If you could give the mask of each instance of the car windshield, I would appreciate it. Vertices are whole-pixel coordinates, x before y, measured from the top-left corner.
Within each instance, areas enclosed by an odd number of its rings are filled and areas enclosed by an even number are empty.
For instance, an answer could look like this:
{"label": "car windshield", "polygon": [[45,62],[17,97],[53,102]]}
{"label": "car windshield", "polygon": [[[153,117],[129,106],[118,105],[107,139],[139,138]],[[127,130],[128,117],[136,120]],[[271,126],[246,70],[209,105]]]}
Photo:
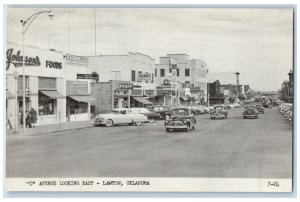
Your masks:
{"label": "car windshield", "polygon": [[256,109],[256,106],[245,106],[245,109]]}
{"label": "car windshield", "polygon": [[188,115],[189,113],[190,112],[186,109],[175,109],[173,110],[172,111],[172,115]]}

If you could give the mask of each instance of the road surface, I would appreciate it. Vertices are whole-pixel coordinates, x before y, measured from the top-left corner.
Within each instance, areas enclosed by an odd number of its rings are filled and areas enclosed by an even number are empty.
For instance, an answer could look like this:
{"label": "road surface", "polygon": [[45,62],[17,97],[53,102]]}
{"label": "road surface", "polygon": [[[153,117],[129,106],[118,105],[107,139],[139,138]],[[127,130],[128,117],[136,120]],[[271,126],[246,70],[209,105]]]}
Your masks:
{"label": "road surface", "polygon": [[36,136],[7,136],[7,144],[6,169],[7,177],[180,177],[235,178],[292,178],[292,126],[278,111],[277,106],[270,109],[265,109],[265,114],[259,116],[259,119],[242,119],[242,108],[229,110],[229,118],[225,120],[211,120],[208,115],[197,116],[196,130],[188,132],[174,132],[166,133],[163,120],[152,123],[145,123],[139,126],[95,127],[59,133]]}

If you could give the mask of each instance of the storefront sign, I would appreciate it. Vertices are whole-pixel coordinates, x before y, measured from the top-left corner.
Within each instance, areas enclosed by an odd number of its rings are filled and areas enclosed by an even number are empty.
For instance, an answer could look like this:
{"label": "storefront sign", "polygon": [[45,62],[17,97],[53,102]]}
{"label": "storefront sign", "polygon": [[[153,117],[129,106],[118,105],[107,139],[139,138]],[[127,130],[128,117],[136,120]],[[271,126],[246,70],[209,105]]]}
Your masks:
{"label": "storefront sign", "polygon": [[55,62],[46,60],[46,68],[61,69],[62,69],[62,63],[60,62]]}
{"label": "storefront sign", "polygon": [[84,63],[88,63],[88,58],[80,56],[70,55],[71,54],[66,54],[66,59],[72,61],[80,62]]}
{"label": "storefront sign", "polygon": [[167,90],[163,89],[165,90],[157,90],[157,95],[169,95],[171,92],[171,90]]}
{"label": "storefront sign", "polygon": [[201,90],[200,91],[200,87],[195,87],[190,89],[191,94],[199,94]]}
{"label": "storefront sign", "polygon": [[151,79],[151,74],[147,72],[144,73],[140,72],[139,72],[137,76],[137,80],[138,82],[143,81],[150,81]]}
{"label": "storefront sign", "polygon": [[[17,51],[17,53],[14,53],[14,49],[12,48],[13,49],[8,49],[6,52],[6,59],[7,57],[6,64],[6,69],[7,71],[12,63],[15,67],[19,67],[23,65],[23,57],[20,50]],[[25,66],[39,66],[41,65],[40,60],[38,56],[32,57],[25,56]]]}
{"label": "storefront sign", "polygon": [[131,83],[119,83],[118,89],[123,90],[129,90],[133,89],[133,84]]}
{"label": "storefront sign", "polygon": [[77,79],[87,79],[98,80],[99,75],[97,74],[77,74]]}

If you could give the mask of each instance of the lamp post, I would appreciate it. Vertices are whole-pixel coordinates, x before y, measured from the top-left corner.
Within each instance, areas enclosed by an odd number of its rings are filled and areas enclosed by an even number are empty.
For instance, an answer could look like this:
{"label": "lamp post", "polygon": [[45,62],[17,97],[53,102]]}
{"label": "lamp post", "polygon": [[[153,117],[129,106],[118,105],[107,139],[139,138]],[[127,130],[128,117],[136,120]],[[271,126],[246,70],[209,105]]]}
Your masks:
{"label": "lamp post", "polygon": [[33,14],[25,20],[20,20],[20,21],[22,25],[22,49],[23,55],[22,59],[23,63],[22,61],[23,79],[23,90],[22,88],[23,94],[23,134],[25,134],[25,126],[26,128],[25,119],[25,110],[26,106],[25,99],[26,94],[25,89],[25,52],[25,34],[26,32],[29,28],[32,23],[39,15],[44,13],[48,13],[49,18],[51,19],[54,17],[51,13],[51,10],[47,11],[43,11],[39,12]]}
{"label": "lamp post", "polygon": [[15,80],[15,131],[17,134],[19,130],[18,121],[18,104],[17,87],[18,83],[19,75],[18,71],[15,70],[13,75]]}

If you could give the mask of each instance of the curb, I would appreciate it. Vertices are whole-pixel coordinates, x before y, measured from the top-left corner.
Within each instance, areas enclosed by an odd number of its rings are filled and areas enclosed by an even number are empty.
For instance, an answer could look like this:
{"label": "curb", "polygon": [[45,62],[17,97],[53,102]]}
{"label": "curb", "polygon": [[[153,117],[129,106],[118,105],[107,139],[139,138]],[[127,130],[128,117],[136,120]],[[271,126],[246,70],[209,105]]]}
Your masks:
{"label": "curb", "polygon": [[94,125],[90,125],[88,126],[84,126],[77,128],[66,129],[56,130],[48,132],[44,132],[32,133],[25,133],[25,135],[21,134],[23,133],[16,134],[12,134],[12,136],[36,136],[47,135],[63,132],[69,131],[73,131],[87,128],[91,128],[95,126]]}

